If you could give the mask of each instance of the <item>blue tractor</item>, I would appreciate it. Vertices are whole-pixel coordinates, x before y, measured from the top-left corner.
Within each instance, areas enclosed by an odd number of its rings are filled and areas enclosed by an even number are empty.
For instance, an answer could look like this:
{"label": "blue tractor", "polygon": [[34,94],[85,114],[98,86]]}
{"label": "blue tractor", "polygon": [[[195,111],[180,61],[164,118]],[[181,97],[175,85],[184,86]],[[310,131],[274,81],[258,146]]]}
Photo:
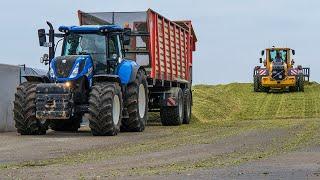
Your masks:
{"label": "blue tractor", "polygon": [[[89,125],[91,129],[92,134],[97,136],[116,135],[120,130],[125,131],[140,132],[144,130],[147,119],[148,105],[148,95],[147,78],[145,70],[134,61],[125,58],[124,46],[130,44],[130,38],[131,30],[115,25],[83,26],[61,26],[58,30],[62,33],[55,33],[52,24],[47,22],[50,28],[47,34],[44,29],[38,29],[39,40],[40,46],[49,47],[49,54],[45,54],[40,61],[50,66],[46,76],[25,76],[26,82],[18,85],[14,103],[14,118],[18,133],[25,135],[38,135],[45,134],[49,128],[56,131],[77,131],[80,126],[81,121],[84,114],[88,114]],[[61,56],[55,56],[56,52],[56,47],[59,42],[55,44],[56,37],[63,41]]]}

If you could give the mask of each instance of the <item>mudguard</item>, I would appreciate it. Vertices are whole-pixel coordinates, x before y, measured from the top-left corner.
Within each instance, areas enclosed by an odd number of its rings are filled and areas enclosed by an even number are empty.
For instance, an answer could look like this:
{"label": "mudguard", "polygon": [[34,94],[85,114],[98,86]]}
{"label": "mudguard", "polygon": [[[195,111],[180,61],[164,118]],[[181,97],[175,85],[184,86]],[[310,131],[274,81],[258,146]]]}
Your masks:
{"label": "mudguard", "polygon": [[118,66],[116,71],[118,76],[119,76],[121,83],[121,84],[126,85],[134,81],[136,77],[137,73],[140,68],[140,64],[139,66],[135,61],[129,60],[123,60]]}
{"label": "mudguard", "polygon": [[28,82],[38,82],[49,83],[50,81],[50,80],[47,76],[41,75],[40,76],[34,75],[27,75],[23,76],[20,77],[24,77]]}

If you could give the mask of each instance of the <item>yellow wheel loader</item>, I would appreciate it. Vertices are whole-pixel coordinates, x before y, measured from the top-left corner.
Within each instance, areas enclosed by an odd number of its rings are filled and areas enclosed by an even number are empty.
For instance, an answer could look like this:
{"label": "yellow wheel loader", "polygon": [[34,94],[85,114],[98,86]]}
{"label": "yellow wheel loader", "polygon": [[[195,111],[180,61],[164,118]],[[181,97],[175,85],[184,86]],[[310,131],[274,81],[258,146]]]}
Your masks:
{"label": "yellow wheel loader", "polygon": [[309,77],[309,68],[304,68],[300,65],[294,67],[295,62],[293,58],[292,58],[295,54],[295,50],[288,48],[280,48],[272,47],[261,51],[262,58],[260,58],[260,63],[263,63],[264,67],[258,66],[255,67],[253,76],[254,80],[254,92],[268,92],[271,90],[288,90],[292,92],[295,91],[304,91],[304,81],[305,77]]}

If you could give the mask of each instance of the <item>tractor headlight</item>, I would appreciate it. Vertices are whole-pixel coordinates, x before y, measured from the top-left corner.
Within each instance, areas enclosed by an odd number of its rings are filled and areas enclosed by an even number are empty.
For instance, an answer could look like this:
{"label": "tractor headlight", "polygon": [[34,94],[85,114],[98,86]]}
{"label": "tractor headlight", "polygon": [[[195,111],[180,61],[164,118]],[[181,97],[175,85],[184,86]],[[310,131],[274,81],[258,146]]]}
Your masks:
{"label": "tractor headlight", "polygon": [[79,61],[74,68],[70,76],[69,77],[69,78],[73,78],[77,76],[79,72]]}

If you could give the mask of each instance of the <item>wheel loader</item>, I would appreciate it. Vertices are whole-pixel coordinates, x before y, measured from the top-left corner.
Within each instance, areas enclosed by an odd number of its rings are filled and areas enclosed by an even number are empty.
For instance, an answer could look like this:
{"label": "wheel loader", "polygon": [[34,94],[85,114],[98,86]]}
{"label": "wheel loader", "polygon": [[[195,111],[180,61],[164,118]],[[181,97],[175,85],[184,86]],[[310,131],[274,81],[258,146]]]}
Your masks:
{"label": "wheel loader", "polygon": [[293,58],[292,58],[295,54],[295,50],[288,48],[280,48],[272,47],[261,51],[262,58],[260,58],[260,63],[263,63],[263,67],[257,65],[254,69],[253,77],[254,79],[254,92],[268,92],[271,90],[275,91],[276,90],[287,90],[291,92],[304,91],[304,77],[309,75],[304,74],[304,68],[300,65],[294,66],[295,62]]}

